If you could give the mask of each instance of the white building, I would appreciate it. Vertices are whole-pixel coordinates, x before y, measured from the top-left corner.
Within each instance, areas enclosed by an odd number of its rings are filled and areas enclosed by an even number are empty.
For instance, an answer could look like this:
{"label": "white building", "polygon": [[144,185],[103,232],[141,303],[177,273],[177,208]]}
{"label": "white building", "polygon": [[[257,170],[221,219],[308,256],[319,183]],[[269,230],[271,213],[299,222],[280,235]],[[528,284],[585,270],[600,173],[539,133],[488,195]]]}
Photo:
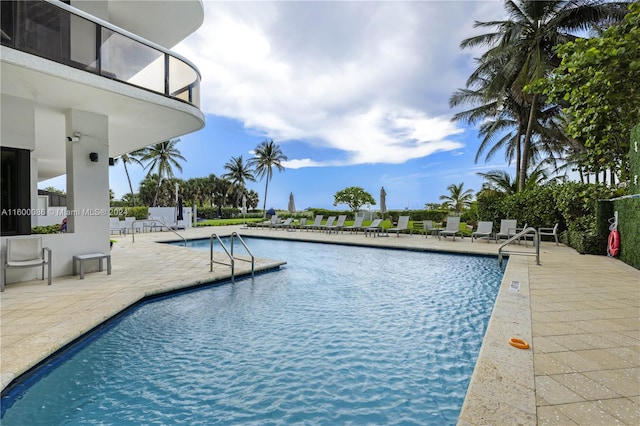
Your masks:
{"label": "white building", "polygon": [[[109,159],[142,147],[186,134],[204,128],[204,116],[199,108],[200,75],[195,66],[169,49],[194,32],[203,23],[204,11],[201,0],[127,0],[39,0],[35,1],[1,1],[1,25],[1,128],[0,141],[2,153],[1,182],[1,243],[4,250],[6,239],[29,235],[36,221],[39,181],[66,174],[67,208],[73,213],[68,216],[68,233],[43,236],[44,242],[53,252],[53,276],[71,274],[73,254],[109,251]],[[35,278],[38,268],[8,270],[8,283]]]}

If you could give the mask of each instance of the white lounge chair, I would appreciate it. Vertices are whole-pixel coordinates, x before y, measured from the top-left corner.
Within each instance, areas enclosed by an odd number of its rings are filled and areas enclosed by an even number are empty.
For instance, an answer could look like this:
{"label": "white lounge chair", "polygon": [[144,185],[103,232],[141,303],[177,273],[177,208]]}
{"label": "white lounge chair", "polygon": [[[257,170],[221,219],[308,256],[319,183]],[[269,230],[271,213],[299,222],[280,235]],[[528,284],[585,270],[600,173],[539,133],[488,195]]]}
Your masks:
{"label": "white lounge chair", "polygon": [[343,228],[343,232],[344,230],[348,230],[351,232],[356,232],[363,229],[362,224],[363,226],[364,216],[356,216],[353,225],[347,226]]}
{"label": "white lounge chair", "polygon": [[345,221],[347,216],[348,215],[339,215],[337,221],[334,225],[328,225],[330,226],[325,225],[324,230],[325,230],[329,233],[330,233],[335,230],[337,234],[338,230],[343,230]]}
{"label": "white lounge chair", "polygon": [[6,250],[2,259],[2,281],[0,284],[0,291],[4,291],[6,280],[6,270],[10,268],[24,268],[42,266],[42,278],[44,281],[45,271],[44,273],[45,265],[48,265],[48,285],[51,285],[51,249],[42,246],[42,237],[36,238],[9,238],[6,242]]}
{"label": "white lounge chair", "polygon": [[392,232],[396,232],[398,238],[401,231],[408,231],[409,229],[409,221],[410,217],[408,216],[399,216],[397,226],[394,228],[390,228],[385,231],[389,233]]}
{"label": "white lounge chair", "polygon": [[472,243],[475,238],[487,238],[487,243],[490,240],[493,232],[493,221],[481,221],[478,223],[478,227],[476,231],[472,232],[471,237],[472,235]]}
{"label": "white lounge chair", "polygon": [[551,228],[545,228],[543,227],[538,229],[538,234],[540,237],[545,236],[553,236],[555,240],[557,246],[559,245],[558,238],[558,231],[559,223],[557,223]]}
{"label": "white lounge chair", "polygon": [[439,240],[442,236],[446,237],[450,235],[453,236],[453,241],[455,241],[456,234],[462,235],[460,231],[460,216],[449,216],[447,220],[446,229],[439,231]]}
{"label": "white lounge chair", "polygon": [[364,233],[366,238],[368,233],[372,233],[374,237],[377,233],[378,235],[382,229],[380,225],[382,223],[382,219],[376,219],[368,226],[363,227]]}
{"label": "white lounge chair", "polygon": [[499,232],[495,234],[496,243],[500,239],[504,238],[508,239],[515,235],[517,231],[517,220],[503,219],[502,218]]}

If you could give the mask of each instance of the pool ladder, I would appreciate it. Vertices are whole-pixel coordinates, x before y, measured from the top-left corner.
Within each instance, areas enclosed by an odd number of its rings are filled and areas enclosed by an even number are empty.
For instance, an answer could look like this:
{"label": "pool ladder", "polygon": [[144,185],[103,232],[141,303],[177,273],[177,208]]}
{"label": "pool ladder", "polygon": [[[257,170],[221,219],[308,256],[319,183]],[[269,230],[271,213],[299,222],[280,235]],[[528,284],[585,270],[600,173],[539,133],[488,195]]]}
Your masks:
{"label": "pool ladder", "polygon": [[[498,255],[499,265],[502,266],[503,253],[511,255],[512,254],[527,255],[532,256],[536,256],[536,264],[540,266],[540,244],[538,231],[532,227],[528,227],[516,234],[500,245],[498,249]],[[533,231],[533,243],[535,248],[535,252],[525,251],[503,251],[504,247],[521,238],[525,235],[525,242],[526,240],[526,235],[531,233]]]}
{"label": "pool ladder", "polygon": [[224,262],[214,261],[213,256],[214,241],[217,240],[220,244],[230,260],[231,272],[231,278],[234,282],[235,274],[235,260],[239,260],[249,262],[249,260],[234,257],[234,241],[236,237],[239,240],[251,258],[251,274],[254,278],[255,262],[255,258],[242,238],[237,232],[233,232],[230,236],[230,252],[216,233],[211,234],[210,239],[210,272],[213,272],[213,263],[228,265]]}

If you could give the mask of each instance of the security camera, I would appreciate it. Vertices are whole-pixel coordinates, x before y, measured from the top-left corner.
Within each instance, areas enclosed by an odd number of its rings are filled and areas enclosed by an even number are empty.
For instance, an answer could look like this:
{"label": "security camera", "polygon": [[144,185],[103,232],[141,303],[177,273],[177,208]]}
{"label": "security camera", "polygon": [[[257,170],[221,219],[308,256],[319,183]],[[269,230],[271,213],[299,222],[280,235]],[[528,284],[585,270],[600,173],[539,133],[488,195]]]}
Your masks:
{"label": "security camera", "polygon": [[76,142],[80,141],[80,138],[77,136],[69,136],[66,138],[68,142]]}

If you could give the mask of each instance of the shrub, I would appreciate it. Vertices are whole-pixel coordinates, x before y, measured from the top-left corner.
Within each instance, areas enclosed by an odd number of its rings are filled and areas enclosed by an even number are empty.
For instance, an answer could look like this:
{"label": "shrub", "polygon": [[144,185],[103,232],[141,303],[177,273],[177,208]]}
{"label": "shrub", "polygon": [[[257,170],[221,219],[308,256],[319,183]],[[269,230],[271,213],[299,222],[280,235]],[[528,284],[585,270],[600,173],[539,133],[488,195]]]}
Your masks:
{"label": "shrub", "polygon": [[59,233],[60,225],[56,224],[52,225],[44,226],[37,226],[32,228],[31,230],[31,234],[55,234]]}

